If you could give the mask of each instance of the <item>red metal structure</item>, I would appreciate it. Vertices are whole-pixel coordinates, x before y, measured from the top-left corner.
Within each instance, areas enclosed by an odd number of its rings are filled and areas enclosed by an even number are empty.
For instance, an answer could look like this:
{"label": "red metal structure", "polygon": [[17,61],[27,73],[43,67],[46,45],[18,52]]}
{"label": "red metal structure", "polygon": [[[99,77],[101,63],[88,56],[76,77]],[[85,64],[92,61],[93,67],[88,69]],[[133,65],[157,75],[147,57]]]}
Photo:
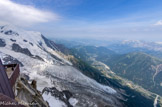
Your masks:
{"label": "red metal structure", "polygon": [[[16,100],[15,102],[15,97],[13,89],[17,79],[19,77],[20,69],[19,71],[19,66],[18,64],[14,64],[4,65],[2,63],[0,59],[0,102],[9,102],[7,101],[17,104],[19,103]],[[25,107],[22,105],[16,105],[16,107]],[[0,105],[1,107],[1,103]],[[11,107],[10,105],[9,107]]]}
{"label": "red metal structure", "polygon": [[[18,64],[11,64],[7,65],[4,65],[5,69],[6,67],[6,71],[9,71],[7,69],[9,69],[10,68],[9,72],[11,72],[11,73],[10,77],[8,74],[8,78],[11,86],[13,89],[13,85],[14,86],[16,81],[19,76],[20,73],[19,66]],[[11,70],[13,71],[10,71]]]}
{"label": "red metal structure", "polygon": [[4,67],[2,64],[1,59],[0,62],[0,93],[2,93],[7,96],[9,96],[9,97],[14,99],[14,94],[11,86],[7,75]]}

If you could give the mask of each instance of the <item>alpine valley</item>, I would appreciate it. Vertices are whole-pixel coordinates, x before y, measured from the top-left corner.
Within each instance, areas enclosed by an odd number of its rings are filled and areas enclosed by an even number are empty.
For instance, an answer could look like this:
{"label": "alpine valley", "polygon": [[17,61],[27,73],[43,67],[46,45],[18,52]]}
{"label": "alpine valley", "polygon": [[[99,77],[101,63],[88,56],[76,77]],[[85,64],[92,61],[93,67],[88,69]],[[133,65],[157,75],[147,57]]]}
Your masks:
{"label": "alpine valley", "polygon": [[[115,81],[123,87],[124,86],[128,87],[133,90],[134,90],[147,97],[153,97],[154,101],[154,107],[156,107],[157,103],[161,104],[162,100],[161,101],[162,91],[162,79],[161,77],[162,71],[161,67],[162,61],[161,57],[162,53],[162,44],[159,42],[148,42],[135,40],[115,41],[106,41],[94,40],[90,40],[87,42],[88,40],[84,40],[78,39],[76,44],[74,40],[55,39],[55,43],[56,42],[60,44],[67,45],[70,51],[68,52],[66,49],[65,53],[71,54],[73,55],[80,60],[81,60],[92,66],[92,67],[96,69],[106,77],[113,80],[113,82]],[[96,81],[99,78],[95,78]],[[103,83],[105,82],[101,81],[99,82]]]}

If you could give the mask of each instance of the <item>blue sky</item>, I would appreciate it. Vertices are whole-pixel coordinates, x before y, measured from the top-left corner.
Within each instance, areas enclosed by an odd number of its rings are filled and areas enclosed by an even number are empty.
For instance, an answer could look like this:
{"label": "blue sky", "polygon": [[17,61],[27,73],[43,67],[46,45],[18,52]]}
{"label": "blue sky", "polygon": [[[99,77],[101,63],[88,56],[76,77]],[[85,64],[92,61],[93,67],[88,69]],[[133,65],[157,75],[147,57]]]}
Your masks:
{"label": "blue sky", "polygon": [[[27,29],[40,31],[46,36],[53,38],[81,38],[102,39],[106,40],[115,39],[134,39],[154,41],[162,41],[162,0],[11,0],[1,0],[4,2],[8,1],[8,5],[6,5],[0,1],[0,5],[2,5],[0,8],[7,11],[11,11],[10,9],[4,7],[6,6],[10,7],[15,6],[15,11],[12,11],[14,13],[20,13],[19,16],[13,14],[13,18],[16,20],[14,24],[20,26],[24,25],[23,22],[25,21],[27,22],[24,27]],[[7,19],[3,18],[4,14],[0,13],[0,17],[2,21],[7,22],[11,21],[11,19]],[[17,6],[21,9],[16,10]],[[22,13],[21,8],[26,8],[27,9],[22,9],[23,11]],[[22,18],[17,18],[17,17],[21,17]]]}

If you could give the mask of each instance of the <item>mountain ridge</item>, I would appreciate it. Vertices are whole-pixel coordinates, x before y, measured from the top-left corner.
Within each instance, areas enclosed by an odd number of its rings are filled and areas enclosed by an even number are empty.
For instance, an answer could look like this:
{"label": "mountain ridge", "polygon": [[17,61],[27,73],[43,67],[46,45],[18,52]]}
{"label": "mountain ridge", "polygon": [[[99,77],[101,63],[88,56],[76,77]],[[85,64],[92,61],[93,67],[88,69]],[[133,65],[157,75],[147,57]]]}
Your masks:
{"label": "mountain ridge", "polygon": [[[77,103],[73,104],[73,106],[84,107],[89,106],[91,107],[100,105],[104,106],[109,105],[120,106],[118,105],[123,106],[123,105],[116,96],[119,94],[114,89],[108,86],[104,85],[103,85],[88,77],[81,73],[78,69],[74,68],[71,62],[67,60],[59,54],[60,52],[54,42],[51,41],[45,38],[42,34],[38,32],[20,30],[17,28],[13,28],[8,26],[4,26],[0,28],[0,39],[2,39],[1,43],[5,44],[0,47],[0,58],[1,58],[3,62],[8,63],[13,62],[11,63],[20,62],[22,63],[21,69],[22,72],[30,77],[30,79],[34,79],[37,80],[38,88],[38,90],[42,90],[46,87],[56,87],[59,91],[68,90],[73,93],[73,97],[68,100],[72,100],[72,99],[77,101]],[[57,102],[55,98],[57,96],[50,96],[50,93],[47,97],[47,95],[43,95],[45,100],[48,101],[49,97],[53,100],[52,101],[48,104],[52,106],[53,102]],[[59,104],[63,106],[65,105],[68,106],[61,101],[58,101]],[[94,99],[90,99],[92,95]],[[81,88],[82,90],[79,89]],[[91,90],[96,90],[94,91]]]}

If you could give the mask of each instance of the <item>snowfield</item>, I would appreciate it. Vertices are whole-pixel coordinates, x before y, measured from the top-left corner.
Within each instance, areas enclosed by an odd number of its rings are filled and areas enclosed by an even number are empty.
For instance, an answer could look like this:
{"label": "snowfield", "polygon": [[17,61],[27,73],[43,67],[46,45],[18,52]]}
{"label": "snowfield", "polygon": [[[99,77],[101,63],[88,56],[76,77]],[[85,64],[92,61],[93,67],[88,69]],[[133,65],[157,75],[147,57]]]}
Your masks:
{"label": "snowfield", "polygon": [[[50,43],[50,41],[48,45],[47,44],[48,41],[46,41],[42,38],[42,34],[38,32],[28,31],[23,30],[12,26],[1,26],[0,29],[0,39],[1,39],[6,42],[5,43],[5,47],[0,45],[0,60],[1,58],[4,63],[11,63],[4,58],[11,57],[17,60],[23,64],[24,65],[20,67],[22,73],[29,75],[30,79],[34,79],[36,80],[38,85],[38,89],[41,91],[46,87],[55,87],[59,90],[63,90],[67,89],[71,91],[83,93],[81,92],[82,87],[85,92],[86,93],[91,92],[89,93],[94,94],[106,99],[111,102],[115,104],[114,100],[111,100],[111,97],[109,98],[105,96],[110,95],[114,96],[117,92],[112,88],[111,87],[102,85],[98,83],[94,80],[84,75],[78,70],[73,67],[71,63],[59,55],[58,53],[59,49],[51,44],[51,46],[53,46],[53,49],[49,47]],[[56,107],[66,107],[65,103],[54,97],[49,94],[44,94],[43,96],[46,101],[48,101],[51,106]],[[78,98],[74,98],[69,100],[69,101],[74,107],[80,102]],[[13,51],[13,44],[18,44],[19,46],[20,47],[15,47]],[[80,88],[81,86],[81,90],[79,87],[78,89],[78,84]],[[30,54],[25,54],[28,52]],[[90,90],[96,90],[94,91],[90,92],[92,91]],[[40,57],[35,57],[38,56]]]}
{"label": "snowfield", "polygon": [[43,94],[43,96],[44,100],[48,101],[50,106],[53,107],[67,107],[64,102],[63,102],[56,98],[51,96],[50,93],[48,94]]}

